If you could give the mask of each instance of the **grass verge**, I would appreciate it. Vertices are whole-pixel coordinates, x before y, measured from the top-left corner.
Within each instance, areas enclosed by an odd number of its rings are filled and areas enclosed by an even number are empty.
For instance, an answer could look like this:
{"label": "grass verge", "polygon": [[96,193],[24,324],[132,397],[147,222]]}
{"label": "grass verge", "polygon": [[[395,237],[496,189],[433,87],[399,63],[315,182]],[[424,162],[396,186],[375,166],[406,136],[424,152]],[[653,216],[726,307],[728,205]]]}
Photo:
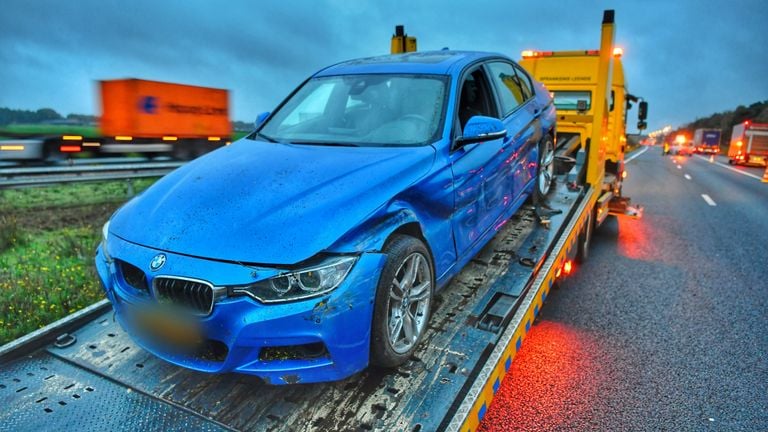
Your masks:
{"label": "grass verge", "polygon": [[89,138],[94,138],[99,136],[99,131],[97,127],[93,126],[69,125],[34,124],[13,124],[0,127],[0,133],[6,133],[11,135],[15,134],[44,135],[80,135]]}
{"label": "grass verge", "polygon": [[[93,257],[97,246],[101,239],[101,226],[128,197],[125,182],[104,182],[106,183],[78,184],[41,188],[0,191],[0,344],[6,343],[100,300],[103,294],[93,267]],[[135,191],[141,191],[152,183],[153,179],[142,179],[134,182]]]}

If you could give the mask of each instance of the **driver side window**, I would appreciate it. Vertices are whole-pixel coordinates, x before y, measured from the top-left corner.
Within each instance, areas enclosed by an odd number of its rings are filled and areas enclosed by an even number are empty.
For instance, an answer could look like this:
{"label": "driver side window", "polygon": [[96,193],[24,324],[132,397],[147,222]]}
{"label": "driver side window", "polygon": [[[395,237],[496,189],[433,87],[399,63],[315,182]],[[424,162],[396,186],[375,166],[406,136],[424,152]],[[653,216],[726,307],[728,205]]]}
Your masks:
{"label": "driver side window", "polygon": [[459,134],[463,130],[468,120],[472,117],[478,115],[493,117],[497,117],[497,113],[491,97],[490,90],[486,79],[482,69],[478,68],[466,77],[461,87],[458,112],[458,117],[460,129]]}

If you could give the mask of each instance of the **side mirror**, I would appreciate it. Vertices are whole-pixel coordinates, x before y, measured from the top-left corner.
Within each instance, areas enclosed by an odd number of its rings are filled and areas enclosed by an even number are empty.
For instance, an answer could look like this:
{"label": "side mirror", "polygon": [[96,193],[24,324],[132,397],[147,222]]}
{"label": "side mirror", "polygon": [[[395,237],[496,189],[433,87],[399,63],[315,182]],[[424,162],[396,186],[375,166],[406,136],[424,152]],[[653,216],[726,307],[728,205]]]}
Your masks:
{"label": "side mirror", "polygon": [[638,121],[637,125],[637,129],[642,131],[643,130],[647,128],[647,124],[646,122],[641,120],[642,121]]}
{"label": "side mirror", "polygon": [[648,103],[645,101],[641,101],[639,104],[638,116],[638,120],[642,121],[647,119],[648,107]]}
{"label": "side mirror", "polygon": [[254,124],[255,128],[258,129],[270,115],[270,112],[263,112],[258,115]]}
{"label": "side mirror", "polygon": [[501,120],[495,118],[483,116],[472,116],[466,124],[463,131],[463,135],[456,140],[457,144],[464,145],[486,141],[489,141],[506,138],[507,132]]}

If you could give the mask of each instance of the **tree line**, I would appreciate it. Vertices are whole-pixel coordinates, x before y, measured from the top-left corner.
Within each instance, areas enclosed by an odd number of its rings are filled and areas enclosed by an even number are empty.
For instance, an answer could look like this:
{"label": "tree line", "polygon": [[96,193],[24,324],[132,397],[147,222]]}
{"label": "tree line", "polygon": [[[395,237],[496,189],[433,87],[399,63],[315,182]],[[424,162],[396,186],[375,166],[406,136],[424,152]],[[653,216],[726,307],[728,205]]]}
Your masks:
{"label": "tree line", "polygon": [[65,117],[60,114],[52,108],[43,108],[36,110],[32,110],[12,109],[4,107],[0,107],[0,126],[12,124],[33,124],[44,123],[67,120],[74,123],[78,123],[87,124],[95,121],[96,117],[92,115],[76,114],[69,114]]}
{"label": "tree line", "polygon": [[696,129],[704,128],[721,129],[721,147],[727,147],[730,142],[733,126],[748,120],[754,123],[768,123],[768,100],[760,102],[756,102],[748,106],[740,106],[733,110],[716,113],[704,118],[699,118],[688,124],[682,127],[672,134],[673,138],[677,132],[686,132],[691,138]]}
{"label": "tree line", "polygon": [[[76,114],[69,114],[64,117],[52,108],[42,108],[35,111],[31,110],[12,109],[4,107],[0,107],[0,126],[4,126],[12,124],[32,124],[47,123],[67,120],[68,122],[83,124],[91,124],[97,122],[98,118],[94,115]],[[253,122],[232,121],[233,129],[239,131],[248,131],[252,130],[254,126]]]}

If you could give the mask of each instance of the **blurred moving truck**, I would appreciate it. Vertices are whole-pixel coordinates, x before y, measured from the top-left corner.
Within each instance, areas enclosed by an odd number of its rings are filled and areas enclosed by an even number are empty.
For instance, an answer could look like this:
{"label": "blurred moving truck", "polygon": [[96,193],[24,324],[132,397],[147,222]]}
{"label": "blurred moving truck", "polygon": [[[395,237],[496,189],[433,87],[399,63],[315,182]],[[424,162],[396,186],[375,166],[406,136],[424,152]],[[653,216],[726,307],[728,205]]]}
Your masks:
{"label": "blurred moving truck", "polygon": [[229,90],[128,78],[99,81],[101,112],[99,130],[94,134],[34,134],[15,141],[3,141],[0,145],[0,160],[43,161],[55,161],[74,155],[84,153],[88,155],[137,153],[149,157],[158,154],[171,155],[179,159],[188,160],[231,142],[232,128],[229,118]]}
{"label": "blurred moving truck", "polygon": [[695,152],[703,154],[718,154],[720,150],[721,129],[696,129],[694,132],[693,143]]}
{"label": "blurred moving truck", "polygon": [[102,136],[101,151],[108,153],[126,153],[130,152],[151,153],[156,152],[171,153],[179,159],[189,159],[219,147],[231,138],[231,125],[229,119],[228,90],[136,79],[100,80],[102,116],[100,125]]}
{"label": "blurred moving truck", "polygon": [[749,120],[734,126],[728,151],[729,164],[756,164],[765,166],[768,162],[768,124],[751,123]]}

